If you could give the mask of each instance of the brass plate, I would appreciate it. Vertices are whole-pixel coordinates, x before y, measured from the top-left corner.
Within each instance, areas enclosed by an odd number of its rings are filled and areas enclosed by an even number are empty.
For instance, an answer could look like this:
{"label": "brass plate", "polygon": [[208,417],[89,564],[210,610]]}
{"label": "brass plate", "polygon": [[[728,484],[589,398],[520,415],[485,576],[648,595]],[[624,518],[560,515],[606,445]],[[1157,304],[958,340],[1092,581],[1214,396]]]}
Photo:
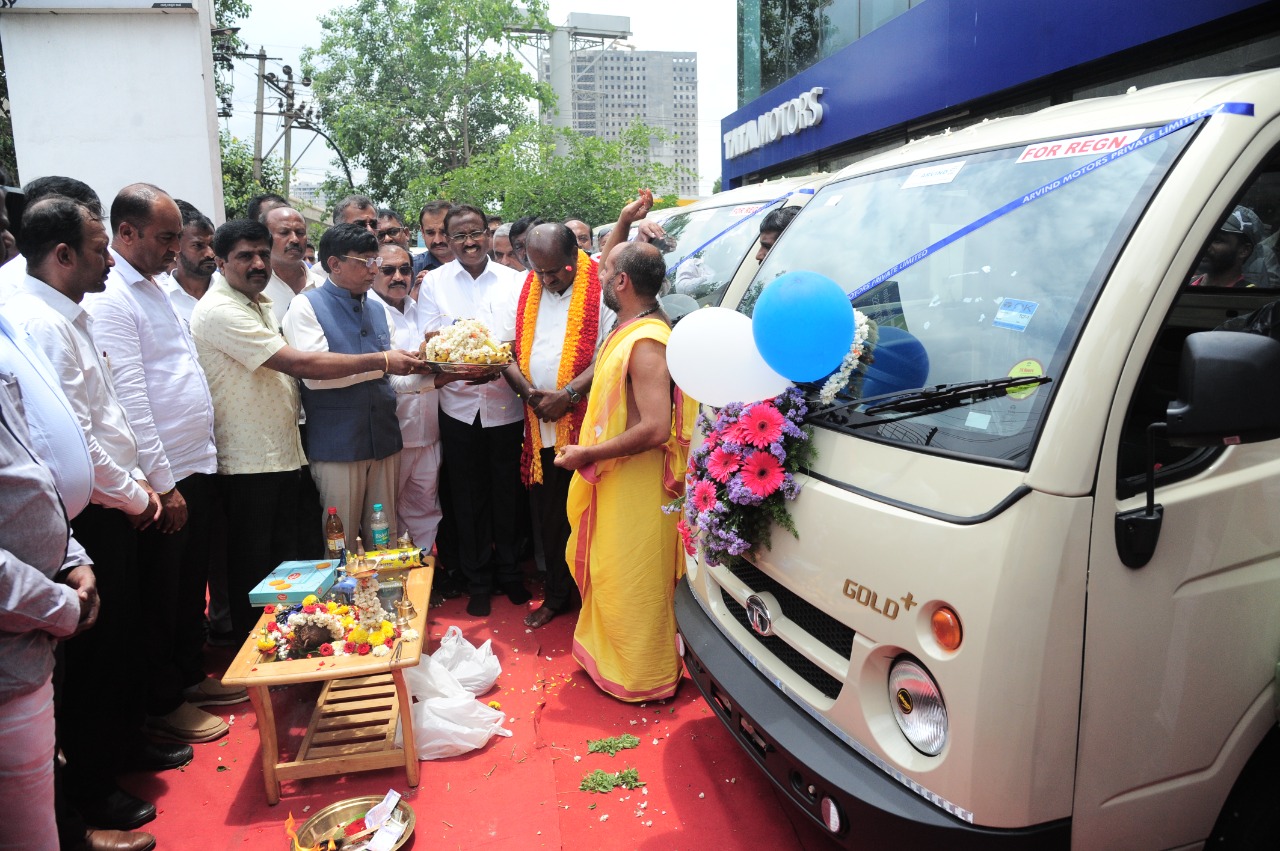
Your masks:
{"label": "brass plate", "polygon": [[[313,815],[297,832],[299,844],[305,847],[313,846],[327,837],[337,829],[363,815],[382,800],[384,796],[364,796],[339,801],[324,808]],[[392,851],[402,848],[413,834],[417,818],[406,800],[400,799],[395,809],[402,814],[402,819],[408,824],[400,839],[392,847]],[[287,848],[292,849],[292,841]]]}

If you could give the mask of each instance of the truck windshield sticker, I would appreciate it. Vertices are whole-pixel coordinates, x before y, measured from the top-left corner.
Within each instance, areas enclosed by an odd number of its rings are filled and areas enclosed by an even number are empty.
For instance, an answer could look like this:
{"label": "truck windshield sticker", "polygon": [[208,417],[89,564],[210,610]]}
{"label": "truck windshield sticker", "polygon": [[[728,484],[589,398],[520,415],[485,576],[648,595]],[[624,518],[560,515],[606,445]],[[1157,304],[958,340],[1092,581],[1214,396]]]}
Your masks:
{"label": "truck windshield sticker", "polygon": [[965,426],[972,429],[981,430],[985,431],[988,427],[992,418],[991,414],[982,413],[975,411],[969,411],[966,418]]}
{"label": "truck windshield sticker", "polygon": [[1000,303],[993,322],[993,326],[1021,332],[1025,331],[1038,307],[1038,303],[1031,301],[1008,298],[1003,298]]}
{"label": "truck windshield sticker", "polygon": [[[1025,359],[1014,365],[1007,375],[1011,378],[1015,377],[1038,378],[1044,376],[1044,369],[1041,363],[1035,359]],[[1024,399],[1034,394],[1041,385],[1035,384],[1011,387],[1006,390],[1006,396],[1016,400]]]}
{"label": "truck windshield sticker", "polygon": [[1105,154],[1119,149],[1141,137],[1147,130],[1141,128],[1121,132],[1095,135],[1038,143],[1027,146],[1015,162],[1020,163],[1035,162],[1096,154]]}
{"label": "truck windshield sticker", "polygon": [[934,253],[1007,214],[1135,151],[1210,116],[1220,113],[1233,115],[1254,116],[1254,104],[1242,102],[1224,102],[1194,114],[1177,119],[1154,131],[1132,141],[1117,149],[1109,151],[1031,192],[1019,197],[924,248],[849,293],[850,302],[855,302],[867,292],[906,269],[917,264]]}
{"label": "truck windshield sticker", "polygon": [[905,189],[949,183],[953,181],[965,164],[964,160],[942,165],[933,165],[915,169],[902,184],[901,189]]}

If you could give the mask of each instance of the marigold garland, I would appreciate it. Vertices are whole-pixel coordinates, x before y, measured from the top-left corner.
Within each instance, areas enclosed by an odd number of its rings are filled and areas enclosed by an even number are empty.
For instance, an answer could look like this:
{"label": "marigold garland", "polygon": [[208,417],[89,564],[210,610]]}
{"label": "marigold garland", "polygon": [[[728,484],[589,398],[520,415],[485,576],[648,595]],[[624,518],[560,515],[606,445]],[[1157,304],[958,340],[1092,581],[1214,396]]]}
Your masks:
{"label": "marigold garland", "polygon": [[[579,250],[570,302],[566,332],[557,377],[557,388],[561,389],[590,365],[594,356],[599,327],[601,287],[598,276],[598,264]],[[515,348],[517,361],[523,374],[529,377],[531,352],[543,286],[538,276],[529,271],[518,303]],[[543,483],[543,476],[540,452],[543,447],[538,418],[531,407],[525,406],[525,431],[521,461],[521,477],[526,486]],[[561,448],[577,441],[586,408],[585,397],[556,423],[555,448]]]}

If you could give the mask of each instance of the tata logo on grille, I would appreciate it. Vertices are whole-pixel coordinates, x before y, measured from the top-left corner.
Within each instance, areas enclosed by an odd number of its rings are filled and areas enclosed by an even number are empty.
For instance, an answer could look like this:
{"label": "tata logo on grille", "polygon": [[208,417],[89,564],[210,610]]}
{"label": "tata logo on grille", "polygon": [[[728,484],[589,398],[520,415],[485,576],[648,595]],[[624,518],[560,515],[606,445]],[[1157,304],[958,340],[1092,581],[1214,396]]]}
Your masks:
{"label": "tata logo on grille", "polygon": [[746,599],[746,611],[748,620],[753,630],[758,634],[765,637],[773,635],[772,622],[772,616],[764,599],[757,595],[753,594]]}

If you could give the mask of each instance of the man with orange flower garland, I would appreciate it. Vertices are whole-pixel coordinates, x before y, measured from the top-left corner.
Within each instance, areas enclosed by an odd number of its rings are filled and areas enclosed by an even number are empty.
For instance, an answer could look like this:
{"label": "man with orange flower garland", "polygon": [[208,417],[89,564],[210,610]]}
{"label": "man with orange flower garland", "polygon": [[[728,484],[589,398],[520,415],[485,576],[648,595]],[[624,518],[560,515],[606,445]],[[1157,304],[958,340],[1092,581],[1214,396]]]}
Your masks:
{"label": "man with orange flower garland", "polygon": [[521,479],[531,491],[535,520],[541,530],[546,573],[543,605],[525,618],[525,625],[536,629],[579,604],[577,592],[565,555],[570,530],[566,504],[572,472],[554,466],[555,452],[577,442],[594,371],[595,352],[617,317],[603,302],[597,264],[581,251],[573,231],[564,224],[549,223],[536,226],[527,234],[526,247],[531,269],[523,286],[518,307],[514,352],[516,360],[503,375],[526,404]]}
{"label": "man with orange flower garland", "polygon": [[662,256],[652,244],[628,243],[607,253],[601,278],[605,303],[617,311],[618,322],[598,352],[591,397],[583,421],[579,445],[568,445],[555,459],[556,466],[576,471],[568,493],[568,514],[573,528],[567,551],[584,604],[574,633],[572,654],[602,690],[620,700],[635,702],[672,697],[682,674],[675,646],[674,592],[677,579],[683,574],[684,553],[674,517],[661,508],[684,491],[684,472],[697,404],[673,386],[665,361],[670,328],[657,300],[666,270]]}

